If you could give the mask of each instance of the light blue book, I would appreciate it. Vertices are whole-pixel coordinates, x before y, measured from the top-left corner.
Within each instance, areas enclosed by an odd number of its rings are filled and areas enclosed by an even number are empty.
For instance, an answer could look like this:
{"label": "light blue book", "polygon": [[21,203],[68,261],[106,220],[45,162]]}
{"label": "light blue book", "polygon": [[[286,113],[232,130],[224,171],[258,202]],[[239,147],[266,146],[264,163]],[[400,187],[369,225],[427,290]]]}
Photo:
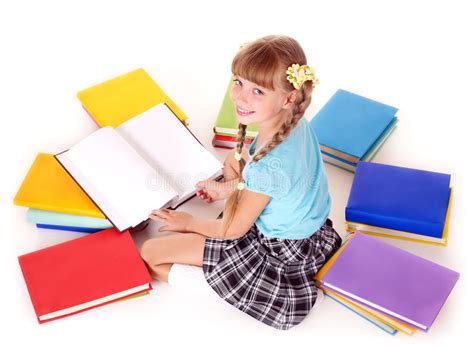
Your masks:
{"label": "light blue book", "polygon": [[394,127],[397,121],[396,113],[399,109],[341,89],[339,89],[322,108],[310,122],[311,127],[315,133],[321,146],[321,150],[333,156],[355,164],[360,160],[366,160],[380,141],[385,135],[390,133],[389,129]]}
{"label": "light blue book", "polygon": [[351,307],[331,295],[327,293],[325,293],[325,295],[334,301],[348,309],[359,316],[387,333],[391,335],[395,335],[398,331],[382,321],[374,317],[371,317],[366,314],[361,310],[360,310],[355,307]]}
{"label": "light blue book", "polygon": [[[372,160],[395,129],[398,121],[396,117],[393,120],[378,139],[360,160],[368,162]],[[354,173],[356,168],[357,164],[338,157],[322,150],[321,152],[324,161],[326,162],[345,169],[353,173]]]}
{"label": "light blue book", "polygon": [[63,213],[48,211],[37,209],[29,208],[27,211],[27,220],[32,223],[36,224],[45,225],[65,226],[72,227],[80,228],[99,229],[107,229],[113,227],[111,223],[106,219]]}

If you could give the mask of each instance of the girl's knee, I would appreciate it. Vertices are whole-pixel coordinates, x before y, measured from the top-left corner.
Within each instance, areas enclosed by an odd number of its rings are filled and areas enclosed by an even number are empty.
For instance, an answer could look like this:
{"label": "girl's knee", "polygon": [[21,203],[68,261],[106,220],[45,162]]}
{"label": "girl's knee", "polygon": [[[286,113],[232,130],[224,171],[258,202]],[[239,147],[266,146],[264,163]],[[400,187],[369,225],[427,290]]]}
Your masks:
{"label": "girl's knee", "polygon": [[147,239],[142,245],[140,249],[140,254],[143,260],[149,265],[153,265],[156,261],[156,255],[160,253],[158,247],[159,249],[159,240],[155,239]]}

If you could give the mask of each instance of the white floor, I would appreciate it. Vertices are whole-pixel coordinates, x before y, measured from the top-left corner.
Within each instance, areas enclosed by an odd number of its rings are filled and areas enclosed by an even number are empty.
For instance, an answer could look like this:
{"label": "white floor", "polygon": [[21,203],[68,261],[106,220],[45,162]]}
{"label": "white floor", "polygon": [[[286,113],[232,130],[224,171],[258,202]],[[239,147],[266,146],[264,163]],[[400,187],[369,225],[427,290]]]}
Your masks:
{"label": "white floor", "polygon": [[[109,4],[84,1],[74,4],[50,1],[22,1],[0,6],[0,31],[2,35],[2,54],[0,58],[1,130],[0,216],[3,238],[0,244],[1,288],[0,344],[14,340],[16,345],[83,346],[87,344],[128,345],[155,345],[174,343],[221,345],[258,342],[273,345],[320,344],[329,345],[342,343],[392,346],[406,344],[444,345],[457,342],[468,333],[468,316],[472,309],[472,228],[468,221],[472,214],[472,181],[468,154],[472,148],[472,106],[473,56],[468,47],[474,27],[464,2],[385,2],[369,1],[347,2],[335,1],[327,2],[303,1],[296,3],[272,1],[270,5],[241,0],[224,9],[203,1],[185,4],[181,1],[152,5],[136,1],[127,5],[115,2]],[[25,221],[26,209],[12,205],[13,198],[37,152],[58,153],[96,129],[75,98],[77,91],[138,67],[144,67],[189,117],[190,128],[207,148],[222,161],[227,151],[211,148],[212,126],[230,75],[230,62],[240,44],[270,33],[288,34],[299,40],[321,80],[306,115],[310,120],[338,87],[399,107],[399,126],[373,161],[452,174],[454,192],[448,248],[385,239],[390,243],[460,272],[461,278],[429,332],[408,337],[401,334],[390,336],[327,298],[300,326],[285,332],[272,329],[244,314],[218,298],[196,290],[156,282],[149,296],[102,307],[43,325],[38,325],[17,261],[19,255],[84,235],[76,233],[37,229]],[[354,175],[332,166],[326,166],[333,202],[331,216],[339,233],[344,234],[344,210]],[[196,215],[215,218],[222,209],[222,203],[207,204],[195,198],[181,208]],[[143,236],[156,236],[156,225]]]}

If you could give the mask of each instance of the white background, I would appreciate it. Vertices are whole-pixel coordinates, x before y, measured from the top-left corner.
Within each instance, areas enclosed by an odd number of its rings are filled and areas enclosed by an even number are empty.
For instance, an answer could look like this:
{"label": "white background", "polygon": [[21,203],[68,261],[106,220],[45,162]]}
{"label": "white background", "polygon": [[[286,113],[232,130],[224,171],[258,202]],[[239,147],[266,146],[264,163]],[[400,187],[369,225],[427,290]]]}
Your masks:
{"label": "white background", "polygon": [[[459,342],[468,332],[468,316],[472,308],[472,227],[468,221],[473,213],[471,176],[469,155],[472,148],[473,86],[472,13],[465,1],[329,1],[318,3],[314,1],[235,1],[231,2],[137,1],[43,1],[2,2],[0,6],[0,71],[1,167],[0,194],[1,248],[0,341],[47,346],[99,344],[128,345],[159,345],[175,343],[220,345],[250,343],[281,345],[385,344],[445,345]],[[201,297],[190,288],[184,291],[155,281],[154,289],[148,297],[110,305],[46,324],[38,325],[17,261],[19,255],[82,235],[68,232],[37,230],[25,220],[25,208],[12,205],[13,198],[38,151],[55,153],[65,149],[96,129],[76,98],[77,91],[142,66],[188,115],[191,129],[210,151],[223,160],[226,151],[211,148],[212,126],[219,109],[230,74],[230,63],[240,44],[268,34],[285,34],[296,38],[305,50],[310,64],[314,66],[321,83],[313,93],[313,102],[306,115],[310,120],[338,87],[399,107],[399,126],[373,161],[452,174],[454,193],[448,248],[390,240],[386,241],[460,272],[461,278],[428,334],[418,333],[410,338],[403,335],[389,336],[328,299],[300,325],[287,332],[278,331],[252,319],[223,301]],[[333,201],[331,216],[339,232],[343,234],[344,211],[353,175],[328,165],[327,169]],[[195,202],[190,205],[197,215],[217,215],[221,206]]]}

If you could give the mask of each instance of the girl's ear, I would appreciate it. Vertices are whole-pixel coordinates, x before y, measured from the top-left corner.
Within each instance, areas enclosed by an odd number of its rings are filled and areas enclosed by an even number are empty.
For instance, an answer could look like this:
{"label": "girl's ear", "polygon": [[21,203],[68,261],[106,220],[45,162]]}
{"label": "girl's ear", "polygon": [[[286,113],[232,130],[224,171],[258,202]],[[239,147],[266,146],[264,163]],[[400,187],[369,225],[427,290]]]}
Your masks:
{"label": "girl's ear", "polygon": [[282,107],[284,109],[291,109],[293,106],[296,99],[297,92],[298,92],[297,90],[293,90],[288,94]]}

